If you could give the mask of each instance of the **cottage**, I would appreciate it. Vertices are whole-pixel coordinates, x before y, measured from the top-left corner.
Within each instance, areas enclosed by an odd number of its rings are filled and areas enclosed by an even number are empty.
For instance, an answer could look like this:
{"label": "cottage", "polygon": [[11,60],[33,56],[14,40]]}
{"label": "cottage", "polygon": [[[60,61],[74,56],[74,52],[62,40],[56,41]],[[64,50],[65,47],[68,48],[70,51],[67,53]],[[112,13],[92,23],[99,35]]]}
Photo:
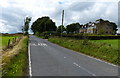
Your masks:
{"label": "cottage", "polygon": [[116,30],[117,26],[116,24],[102,19],[99,19],[94,22],[90,22],[82,26],[84,27],[80,28],[80,33],[86,33],[95,34],[99,34],[104,35],[102,34],[106,35],[104,34],[108,35],[112,35],[116,34],[117,28]]}

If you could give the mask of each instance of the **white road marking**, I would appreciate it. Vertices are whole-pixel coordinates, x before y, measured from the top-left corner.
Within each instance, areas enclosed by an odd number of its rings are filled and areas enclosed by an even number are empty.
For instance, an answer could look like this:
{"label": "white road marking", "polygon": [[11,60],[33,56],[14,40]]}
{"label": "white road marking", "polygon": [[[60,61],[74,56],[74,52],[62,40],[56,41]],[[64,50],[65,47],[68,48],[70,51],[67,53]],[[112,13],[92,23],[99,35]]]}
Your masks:
{"label": "white road marking", "polygon": [[44,43],[38,43],[38,46],[43,46],[43,47],[48,45]]}
{"label": "white road marking", "polygon": [[31,64],[30,52],[30,44],[28,42],[28,51],[29,63],[29,75],[32,76]]}
{"label": "white road marking", "polygon": [[29,45],[34,46],[41,46],[46,47],[47,45],[48,44],[42,43],[36,43],[38,44],[33,43]]}
{"label": "white road marking", "polygon": [[40,45],[39,42],[38,45]]}
{"label": "white road marking", "polygon": [[43,45],[43,46],[47,46],[44,42]]}
{"label": "white road marking", "polygon": [[64,58],[66,58],[65,56]]}
{"label": "white road marking", "polygon": [[37,46],[34,42],[33,46]]}
{"label": "white road marking", "polygon": [[92,76],[97,76],[86,69],[82,67],[76,63],[74,62],[73,64],[85,71],[88,72],[88,73],[94,75]]}

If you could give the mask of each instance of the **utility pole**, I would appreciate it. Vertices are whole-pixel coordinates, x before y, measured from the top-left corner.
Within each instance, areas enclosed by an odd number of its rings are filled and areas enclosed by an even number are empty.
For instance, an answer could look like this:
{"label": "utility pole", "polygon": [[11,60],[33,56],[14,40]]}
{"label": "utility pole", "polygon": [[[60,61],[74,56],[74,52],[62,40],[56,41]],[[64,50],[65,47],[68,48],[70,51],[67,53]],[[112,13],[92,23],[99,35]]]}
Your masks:
{"label": "utility pole", "polygon": [[64,9],[62,12],[62,21],[61,32],[61,38],[62,36],[62,29],[64,18]]}
{"label": "utility pole", "polygon": [[46,21],[45,23],[45,32],[46,30]]}

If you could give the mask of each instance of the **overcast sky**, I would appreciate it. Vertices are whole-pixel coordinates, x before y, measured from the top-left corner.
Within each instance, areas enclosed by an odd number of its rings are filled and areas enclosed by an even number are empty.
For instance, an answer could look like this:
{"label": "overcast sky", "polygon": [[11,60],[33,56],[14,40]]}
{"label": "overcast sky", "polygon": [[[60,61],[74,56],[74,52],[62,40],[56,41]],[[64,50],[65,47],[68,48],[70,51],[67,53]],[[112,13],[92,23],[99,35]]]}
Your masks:
{"label": "overcast sky", "polygon": [[[118,25],[118,0],[89,0],[89,2],[86,0],[51,0],[0,0],[0,32],[5,33],[12,33],[21,32],[21,26],[23,25],[23,21],[26,16],[31,16],[32,18],[31,24],[38,18],[44,16],[48,16],[55,22],[57,26],[61,25],[61,13],[64,8],[65,11],[65,18],[64,25],[70,24],[75,22],[79,22],[80,24],[84,24],[91,21],[92,22],[96,20],[101,18],[109,21],[114,22]],[[119,29],[119,26],[118,27]],[[120,33],[120,30],[119,31]]]}

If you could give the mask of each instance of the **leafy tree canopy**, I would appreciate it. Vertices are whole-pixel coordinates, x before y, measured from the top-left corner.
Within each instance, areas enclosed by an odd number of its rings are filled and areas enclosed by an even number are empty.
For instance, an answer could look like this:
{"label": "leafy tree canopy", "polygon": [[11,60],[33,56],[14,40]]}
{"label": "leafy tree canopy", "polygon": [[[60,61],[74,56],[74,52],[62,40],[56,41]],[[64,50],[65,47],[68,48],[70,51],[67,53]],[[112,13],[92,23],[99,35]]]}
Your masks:
{"label": "leafy tree canopy", "polygon": [[31,28],[35,35],[35,32],[37,32],[41,33],[47,31],[56,31],[57,26],[56,28],[55,22],[51,21],[53,20],[48,17],[47,16],[39,18],[34,22],[33,22],[32,26],[31,27]]}
{"label": "leafy tree canopy", "polygon": [[66,29],[67,33],[78,33],[80,28],[82,28],[79,26],[82,26],[78,23],[73,23],[71,24],[66,26]]}
{"label": "leafy tree canopy", "polygon": [[24,20],[24,26],[22,26],[22,32],[25,34],[23,35],[28,35],[29,24],[31,20],[31,17],[26,17]]}
{"label": "leafy tree canopy", "polygon": [[63,31],[66,31],[65,27],[61,25],[59,27],[58,25],[57,32],[57,33],[61,33],[62,32],[63,34]]}

